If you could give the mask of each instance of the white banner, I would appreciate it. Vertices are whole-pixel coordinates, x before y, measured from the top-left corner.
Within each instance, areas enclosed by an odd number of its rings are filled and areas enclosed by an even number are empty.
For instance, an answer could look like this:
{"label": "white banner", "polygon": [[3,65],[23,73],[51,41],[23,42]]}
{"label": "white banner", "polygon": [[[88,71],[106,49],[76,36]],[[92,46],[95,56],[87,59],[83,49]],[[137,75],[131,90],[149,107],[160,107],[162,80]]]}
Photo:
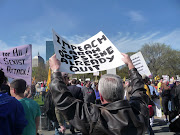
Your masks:
{"label": "white banner", "polygon": [[117,49],[111,42],[104,34],[103,32],[100,32],[94,36],[82,43],[78,45],[73,45],[71,44],[66,40],[62,37],[58,35],[55,31],[53,31],[53,35],[54,49],[56,54],[57,60],[58,58],[61,62],[61,66],[60,70],[67,73],[76,74],[91,73],[104,70],[115,68],[120,66],[124,64],[124,62],[120,59],[123,57],[119,51]]}
{"label": "white banner", "polygon": [[32,67],[32,46],[30,45],[25,45],[21,46],[15,47],[5,51],[0,51],[0,69],[5,73],[6,77],[9,77],[15,79],[24,79],[27,83],[27,85],[31,85]]}
{"label": "white banner", "polygon": [[144,57],[143,57],[141,52],[139,52],[135,54],[130,57],[132,61],[133,64],[140,74],[143,75],[144,74],[149,77],[151,74],[151,73],[144,59]]}

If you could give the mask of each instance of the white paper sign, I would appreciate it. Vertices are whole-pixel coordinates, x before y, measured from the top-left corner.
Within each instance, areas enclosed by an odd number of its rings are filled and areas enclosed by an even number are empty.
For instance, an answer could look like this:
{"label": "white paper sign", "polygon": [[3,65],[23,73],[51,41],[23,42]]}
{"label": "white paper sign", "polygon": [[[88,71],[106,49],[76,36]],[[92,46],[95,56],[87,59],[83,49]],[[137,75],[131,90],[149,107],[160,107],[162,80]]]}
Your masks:
{"label": "white paper sign", "polygon": [[60,70],[67,73],[76,74],[91,73],[104,70],[115,68],[120,66],[124,64],[124,62],[120,59],[123,57],[119,51],[117,49],[111,42],[104,34],[103,32],[100,32],[94,36],[82,43],[78,45],[73,45],[71,44],[66,40],[62,37],[58,35],[54,30],[53,32],[53,37],[54,47],[57,59],[61,60],[61,66]]}
{"label": "white paper sign", "polygon": [[167,75],[162,75],[163,80],[169,81],[169,76]]}
{"label": "white paper sign", "polygon": [[31,85],[32,67],[32,46],[30,45],[24,45],[22,46],[14,47],[14,48],[4,51],[0,51],[0,69],[4,72],[6,77],[9,77],[15,79],[23,79],[28,83],[26,84]]}
{"label": "white paper sign", "polygon": [[116,68],[111,69],[107,70],[107,74],[115,74],[116,76]]}
{"label": "white paper sign", "polygon": [[141,75],[145,74],[146,76],[150,76],[151,74],[151,73],[143,57],[141,52],[139,52],[135,54],[130,57],[132,61],[133,64],[138,71]]}
{"label": "white paper sign", "polygon": [[93,76],[99,76],[99,72],[95,72],[94,71]]}

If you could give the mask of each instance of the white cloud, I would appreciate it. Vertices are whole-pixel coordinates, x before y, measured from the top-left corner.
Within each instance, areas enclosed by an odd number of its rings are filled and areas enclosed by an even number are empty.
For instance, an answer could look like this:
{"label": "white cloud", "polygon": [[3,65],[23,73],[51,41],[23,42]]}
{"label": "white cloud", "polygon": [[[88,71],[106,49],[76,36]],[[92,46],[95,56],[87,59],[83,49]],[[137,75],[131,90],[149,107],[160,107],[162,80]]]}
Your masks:
{"label": "white cloud", "polygon": [[169,33],[168,33],[160,38],[156,40],[158,41],[156,42],[160,42],[165,43],[169,45],[172,45],[174,49],[176,49],[180,50],[180,38],[179,37],[180,33],[180,29],[177,29],[173,31]]}
{"label": "white cloud", "polygon": [[38,51],[40,54],[44,59],[45,61],[46,55],[46,41],[50,41],[53,39],[45,36],[44,36],[40,33],[36,33],[33,35],[25,36],[21,36],[20,38],[20,42],[19,44],[23,45],[28,44],[32,44],[32,55],[33,57],[37,55],[38,55]]}
{"label": "white cloud", "polygon": [[115,37],[109,37],[109,38],[113,43],[119,50],[121,52],[132,52],[137,51],[146,43],[151,43],[155,42],[164,43],[167,45],[170,45],[173,49],[177,49],[180,50],[180,39],[178,35],[180,35],[180,29],[177,29],[171,32],[166,34],[159,32],[149,33],[141,35],[133,34],[126,35],[126,33],[119,35]]}
{"label": "white cloud", "polygon": [[128,15],[132,21],[138,22],[145,21],[145,17],[144,16],[139,13],[141,12],[135,11],[130,11],[128,14]]}

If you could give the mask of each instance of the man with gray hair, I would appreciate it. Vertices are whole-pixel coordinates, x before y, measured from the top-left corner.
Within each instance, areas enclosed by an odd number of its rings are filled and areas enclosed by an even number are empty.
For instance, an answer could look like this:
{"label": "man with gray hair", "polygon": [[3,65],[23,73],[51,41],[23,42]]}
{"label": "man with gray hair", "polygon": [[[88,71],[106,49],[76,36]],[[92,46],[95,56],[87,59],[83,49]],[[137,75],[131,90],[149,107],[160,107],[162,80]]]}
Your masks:
{"label": "man with gray hair", "polygon": [[52,81],[50,87],[51,92],[52,90],[52,95],[56,106],[64,115],[69,122],[77,129],[81,131],[85,135],[100,135],[98,134],[105,135],[140,135],[144,134],[147,129],[149,118],[149,112],[147,106],[147,96],[145,92],[144,85],[141,75],[138,72],[134,67],[131,60],[127,54],[121,54],[125,57],[121,59],[125,62],[124,63],[128,65],[131,82],[131,86],[132,88],[131,92],[132,94],[130,100],[124,100],[124,91],[122,79],[116,75],[105,75],[100,79],[99,84],[100,99],[103,105],[97,105],[90,103],[86,103],[75,98],[72,95],[68,90],[66,86],[63,82],[61,72],[59,72],[60,64],[59,60],[56,59],[56,55],[52,56],[49,61],[50,67],[54,72],[52,76]]}

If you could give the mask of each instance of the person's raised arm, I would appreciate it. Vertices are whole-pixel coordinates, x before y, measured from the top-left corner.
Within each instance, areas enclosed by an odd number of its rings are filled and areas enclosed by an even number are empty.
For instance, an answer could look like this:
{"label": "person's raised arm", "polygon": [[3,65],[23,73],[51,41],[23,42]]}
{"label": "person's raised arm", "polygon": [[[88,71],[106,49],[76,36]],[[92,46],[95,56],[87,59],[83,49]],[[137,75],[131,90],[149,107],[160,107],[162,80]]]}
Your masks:
{"label": "person's raised arm", "polygon": [[122,61],[126,64],[128,65],[130,78],[131,82],[131,84],[130,82],[132,88],[131,93],[134,98],[131,99],[133,99],[142,98],[140,99],[146,103],[149,102],[145,99],[143,98],[146,97],[144,86],[144,83],[141,76],[138,72],[136,68],[134,66],[130,58],[127,54],[121,53],[124,57],[123,59],[122,57]]}
{"label": "person's raised arm", "polygon": [[134,66],[130,58],[127,54],[123,53],[120,53],[125,57],[121,59],[123,60],[122,61],[126,64],[128,65],[129,70],[133,69],[134,67]]}

